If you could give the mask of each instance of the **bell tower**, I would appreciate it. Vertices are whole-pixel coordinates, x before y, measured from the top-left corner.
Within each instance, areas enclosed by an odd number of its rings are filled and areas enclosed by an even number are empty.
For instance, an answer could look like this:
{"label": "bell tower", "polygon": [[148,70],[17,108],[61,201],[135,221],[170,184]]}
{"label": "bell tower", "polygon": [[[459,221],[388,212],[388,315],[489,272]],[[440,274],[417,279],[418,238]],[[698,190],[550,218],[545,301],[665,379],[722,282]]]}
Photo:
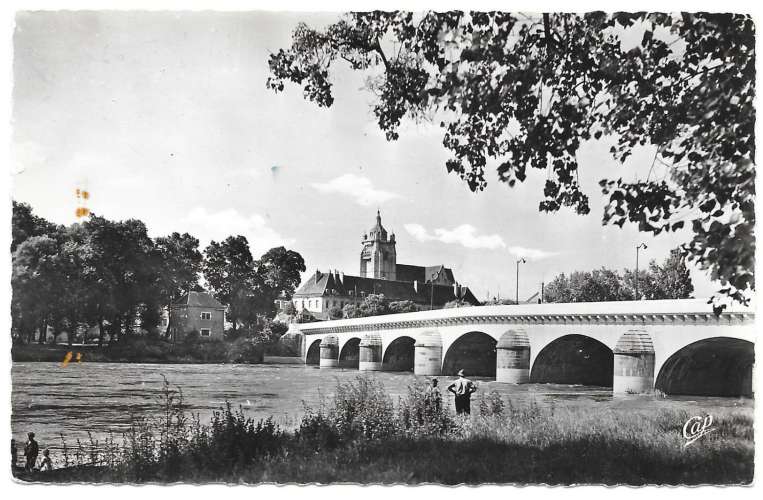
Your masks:
{"label": "bell tower", "polygon": [[394,232],[388,237],[386,229],[382,226],[380,213],[377,209],[376,223],[369,232],[363,235],[362,242],[362,248],[360,258],[360,276],[365,277],[392,280],[396,280],[396,245]]}

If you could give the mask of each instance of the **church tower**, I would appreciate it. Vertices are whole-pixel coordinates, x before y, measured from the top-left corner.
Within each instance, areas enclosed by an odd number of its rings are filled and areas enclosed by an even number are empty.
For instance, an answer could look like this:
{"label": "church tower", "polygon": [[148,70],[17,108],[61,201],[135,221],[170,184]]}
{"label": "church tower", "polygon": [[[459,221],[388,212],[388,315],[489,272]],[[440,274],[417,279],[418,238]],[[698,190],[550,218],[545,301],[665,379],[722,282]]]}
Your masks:
{"label": "church tower", "polygon": [[396,280],[396,259],[395,236],[393,232],[388,239],[387,230],[382,226],[380,213],[377,209],[376,224],[370,229],[369,233],[363,235],[362,245],[363,243],[360,259],[360,276],[363,277]]}

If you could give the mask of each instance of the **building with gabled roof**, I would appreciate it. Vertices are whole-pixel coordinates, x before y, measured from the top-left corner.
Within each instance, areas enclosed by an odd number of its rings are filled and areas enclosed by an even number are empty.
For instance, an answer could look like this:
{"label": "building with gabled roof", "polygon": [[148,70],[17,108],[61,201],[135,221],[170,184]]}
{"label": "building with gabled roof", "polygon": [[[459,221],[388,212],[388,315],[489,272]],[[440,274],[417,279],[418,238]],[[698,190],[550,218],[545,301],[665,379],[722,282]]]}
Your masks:
{"label": "building with gabled roof", "polygon": [[362,236],[362,248],[360,254],[360,276],[346,275],[340,271],[322,272],[317,270],[306,279],[295,293],[292,300],[297,311],[306,310],[318,319],[327,319],[329,310],[334,307],[342,308],[348,304],[361,303],[368,294],[383,294],[389,301],[398,301],[409,300],[425,308],[429,307],[438,308],[449,302],[458,300],[474,305],[480,304],[470,290],[456,282],[453,271],[443,265],[421,266],[402,264],[397,264],[396,241],[394,233],[388,234],[381,222],[380,212],[377,211],[376,224]]}
{"label": "building with gabled roof", "polygon": [[225,307],[209,293],[205,292],[190,291],[172,304],[171,303],[168,327],[170,338],[176,341],[183,340],[188,333],[195,331],[199,334],[199,338],[203,340],[222,339],[224,334]]}

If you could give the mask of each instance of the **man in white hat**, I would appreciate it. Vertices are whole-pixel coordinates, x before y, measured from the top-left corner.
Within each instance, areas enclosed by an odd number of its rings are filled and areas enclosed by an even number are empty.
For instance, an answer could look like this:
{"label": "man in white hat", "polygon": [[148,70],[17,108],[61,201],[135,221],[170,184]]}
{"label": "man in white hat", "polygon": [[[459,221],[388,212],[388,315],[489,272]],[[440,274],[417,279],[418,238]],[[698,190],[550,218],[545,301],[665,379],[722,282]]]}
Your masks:
{"label": "man in white hat", "polygon": [[447,389],[455,395],[456,414],[470,414],[470,402],[471,394],[477,391],[475,384],[472,381],[465,377],[465,373],[462,368],[458,373],[459,378],[449,385]]}

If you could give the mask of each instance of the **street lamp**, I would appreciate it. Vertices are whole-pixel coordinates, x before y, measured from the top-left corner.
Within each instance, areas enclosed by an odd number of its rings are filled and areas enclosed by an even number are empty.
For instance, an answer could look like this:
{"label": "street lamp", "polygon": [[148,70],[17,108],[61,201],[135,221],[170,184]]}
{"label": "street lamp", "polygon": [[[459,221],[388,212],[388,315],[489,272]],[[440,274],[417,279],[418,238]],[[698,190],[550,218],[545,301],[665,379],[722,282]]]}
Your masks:
{"label": "street lamp", "polygon": [[518,298],[519,278],[519,264],[522,263],[526,263],[526,259],[522,258],[516,261],[516,304],[518,305],[519,303]]}
{"label": "street lamp", "polygon": [[644,249],[648,248],[646,244],[642,242],[642,243],[636,246],[636,267],[635,286],[635,290],[636,300],[640,300],[638,288],[639,284],[639,249],[643,248]]}
{"label": "street lamp", "polygon": [[437,276],[437,273],[433,273],[431,276],[430,285],[430,291],[431,289],[430,296],[430,310],[433,310],[433,298],[434,284],[434,280]]}

